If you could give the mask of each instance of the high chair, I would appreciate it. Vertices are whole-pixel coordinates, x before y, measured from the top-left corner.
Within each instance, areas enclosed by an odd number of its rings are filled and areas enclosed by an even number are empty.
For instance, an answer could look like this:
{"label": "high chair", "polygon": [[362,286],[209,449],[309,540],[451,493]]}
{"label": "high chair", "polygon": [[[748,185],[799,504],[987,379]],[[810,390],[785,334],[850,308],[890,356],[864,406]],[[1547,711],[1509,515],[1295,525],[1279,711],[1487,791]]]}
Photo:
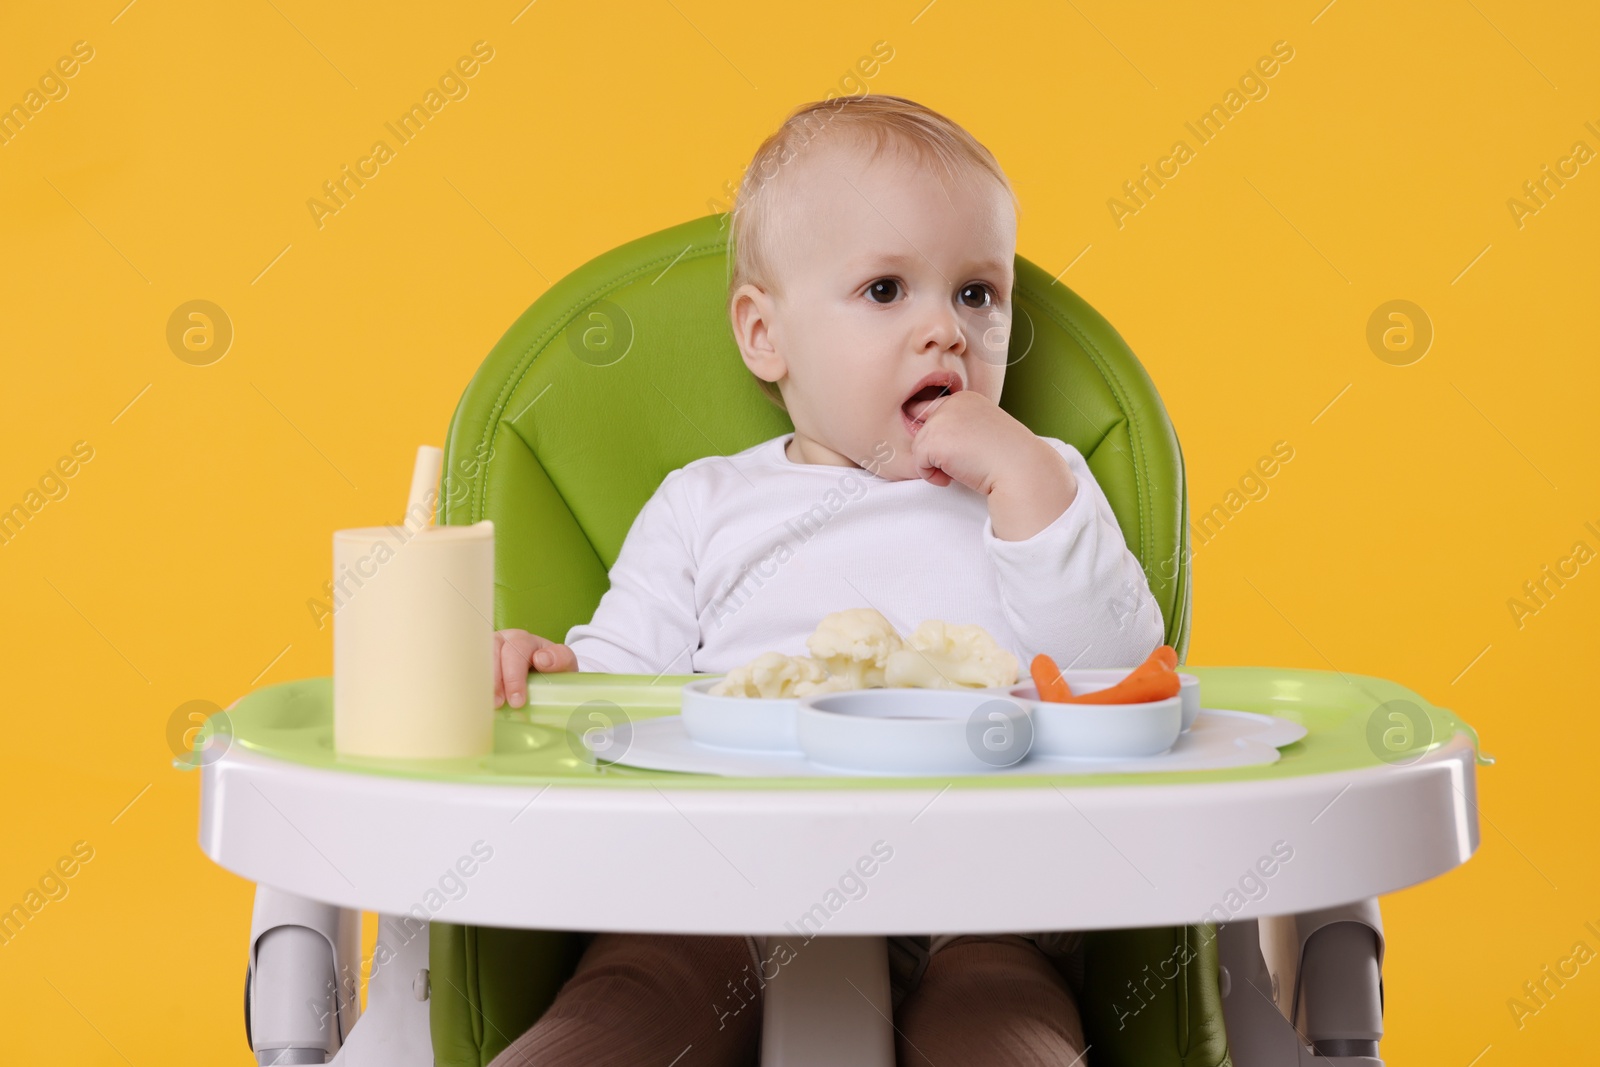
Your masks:
{"label": "high chair", "polygon": [[[482,1067],[538,1019],[576,963],[576,930],[766,933],[816,886],[812,857],[865,849],[879,818],[901,835],[905,867],[831,919],[807,978],[814,990],[844,989],[830,966],[876,982],[854,1005],[837,1006],[827,1028],[850,1036],[853,1051],[819,1051],[823,1036],[796,1033],[797,1009],[769,995],[764,1064],[884,1063],[882,934],[939,932],[906,924],[992,894],[989,924],[951,930],[1089,929],[1079,998],[1092,1067],[1241,1067],[1310,1063],[1378,1066],[1383,938],[1375,898],[1466,862],[1478,844],[1474,786],[1476,737],[1465,723],[1394,682],[1323,671],[1188,667],[1201,677],[1206,705],[1294,717],[1312,732],[1271,765],[1224,771],[995,781],[714,779],[597,766],[573,737],[593,721],[673,712],[683,676],[542,675],[531,678],[528,708],[501,710],[494,757],[470,764],[343,760],[331,753],[327,678],[283,684],[245,696],[196,745],[203,772],[202,846],[216,861],[259,884],[246,977],[247,1027],[260,1062]],[[729,454],[793,429],[742,365],[725,316],[727,218],[709,215],[620,246],[576,270],[538,299],[503,336],[468,385],[448,429],[438,522],[495,521],[495,628],[519,627],[557,640],[592,615],[632,519],[668,472],[706,455]],[[1186,653],[1191,597],[1185,475],[1180,446],[1155,387],[1118,333],[1076,294],[1019,255],[1003,406],[1037,433],[1073,443],[1085,456],[1146,572],[1173,647]],[[355,1000],[361,908],[384,915],[365,1014]],[[1278,841],[1298,851],[1272,880],[1255,861]],[[1402,749],[1373,741],[1398,721],[1414,730]],[[1081,852],[1075,868],[1056,857],[1070,837]]]}

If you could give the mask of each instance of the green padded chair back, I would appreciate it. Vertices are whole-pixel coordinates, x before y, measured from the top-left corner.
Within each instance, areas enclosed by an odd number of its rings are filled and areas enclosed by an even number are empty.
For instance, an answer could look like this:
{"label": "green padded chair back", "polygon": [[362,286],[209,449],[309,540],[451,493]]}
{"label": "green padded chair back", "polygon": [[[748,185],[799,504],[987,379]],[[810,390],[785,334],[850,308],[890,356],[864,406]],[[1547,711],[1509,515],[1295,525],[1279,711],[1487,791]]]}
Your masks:
{"label": "green padded chair back", "polygon": [[[471,380],[448,428],[439,522],[451,525],[492,519],[496,529],[495,628],[517,627],[560,641],[573,625],[588,621],[608,585],[607,574],[637,513],[669,472],[708,455],[731,454],[793,429],[786,415],[766,399],[739,357],[725,310],[727,258],[726,216],[711,215],[657,232],[596,257],[549,289],[505,333]],[[1036,433],[1077,446],[1106,493],[1131,550],[1141,560],[1165,620],[1166,641],[1185,655],[1190,607],[1185,479],[1180,445],[1152,382],[1118,333],[1076,294],[1020,255],[1015,263],[1014,320],[1002,406]],[[569,935],[435,925],[431,943],[435,1058],[440,1067],[481,1067],[537,1018],[573,962]],[[1128,1027],[1113,993],[1091,982],[1083,1003],[1086,1026],[1108,1030],[1094,1035],[1096,1065],[1131,1063],[1216,1067],[1226,1059],[1213,953],[1166,987],[1172,1010],[1143,1007]],[[1095,956],[1121,961],[1169,956],[1174,938],[1195,937],[1196,928],[1145,932],[1121,948],[1112,933],[1097,936]]]}

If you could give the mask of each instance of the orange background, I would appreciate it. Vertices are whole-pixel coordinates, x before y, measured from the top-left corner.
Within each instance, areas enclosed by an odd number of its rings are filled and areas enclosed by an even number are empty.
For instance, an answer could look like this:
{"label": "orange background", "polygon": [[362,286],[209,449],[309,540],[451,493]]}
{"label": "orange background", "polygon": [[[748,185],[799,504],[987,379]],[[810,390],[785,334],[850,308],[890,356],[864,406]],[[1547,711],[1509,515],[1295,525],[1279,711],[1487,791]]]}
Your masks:
{"label": "orange background", "polygon": [[[43,479],[59,493],[0,549],[7,714],[0,908],[18,901],[80,840],[93,855],[0,954],[0,1061],[250,1063],[239,1016],[252,886],[209,862],[196,847],[198,777],[173,769],[172,726],[190,700],[226,705],[253,687],[331,671],[331,638],[306,609],[330,571],[329,531],[393,520],[404,500],[416,445],[438,443],[463,386],[504,328],[552,282],[607,248],[722,206],[755,146],[795,104],[856,86],[918,98],[967,126],[1005,165],[1022,201],[1019,250],[1087,298],[1128,338],[1163,393],[1186,451],[1194,515],[1222,501],[1280,440],[1294,454],[1197,554],[1191,662],[1332,668],[1393,678],[1473,722],[1497,765],[1479,769],[1482,849],[1463,869],[1383,899],[1388,941],[1385,1057],[1395,1064],[1546,1064],[1592,1048],[1600,979],[1588,965],[1519,1029],[1506,1002],[1573,948],[1600,913],[1590,764],[1597,740],[1592,689],[1600,567],[1588,561],[1519,626],[1507,602],[1582,542],[1600,551],[1593,323],[1600,168],[1590,160],[1521,220],[1507,203],[1582,143],[1600,150],[1599,18],[1592,5],[1235,3],[1227,11],[1085,3],[743,5],[705,0],[600,4],[323,5],[294,0],[229,5],[113,0],[8,8],[0,18],[0,105],[21,101],[82,40],[93,53],[0,149],[1,508],[24,501]],[[480,39],[494,50],[466,87],[320,228],[307,204]],[[168,318],[191,299],[220,306],[234,334],[224,358],[196,367],[168,346]],[[1368,346],[1368,319],[1396,298],[1418,305],[1435,334],[1424,356],[1401,367]],[[1209,144],[1185,130],[1282,40],[1294,53]],[[1107,203],[1182,137],[1194,155],[1120,227]],[[93,451],[58,487],[46,477],[80,441]],[[848,81],[880,41],[893,57]]]}

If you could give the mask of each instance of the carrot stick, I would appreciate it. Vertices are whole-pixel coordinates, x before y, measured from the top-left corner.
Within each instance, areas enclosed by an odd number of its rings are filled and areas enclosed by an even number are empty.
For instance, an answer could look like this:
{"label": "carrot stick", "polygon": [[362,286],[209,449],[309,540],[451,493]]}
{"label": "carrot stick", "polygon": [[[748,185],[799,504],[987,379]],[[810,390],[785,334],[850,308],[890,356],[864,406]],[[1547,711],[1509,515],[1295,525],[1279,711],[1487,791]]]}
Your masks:
{"label": "carrot stick", "polygon": [[1176,653],[1170,646],[1162,645],[1156,649],[1140,664],[1131,671],[1129,676],[1135,673],[1144,673],[1153,671],[1176,670]]}
{"label": "carrot stick", "polygon": [[1151,670],[1137,669],[1122,680],[1109,688],[1068,698],[1068,702],[1096,704],[1141,703],[1169,698],[1177,695],[1180,688],[1180,681],[1176,673],[1163,667],[1159,666]]}
{"label": "carrot stick", "polygon": [[1071,690],[1052,658],[1040,652],[1033,660],[1030,666],[1030,672],[1041,700],[1052,702],[1065,702],[1072,698]]}
{"label": "carrot stick", "polygon": [[1169,646],[1161,646],[1139,665],[1131,670],[1121,681],[1125,682],[1138,678],[1174,673],[1173,667],[1169,665],[1168,658],[1176,658]]}

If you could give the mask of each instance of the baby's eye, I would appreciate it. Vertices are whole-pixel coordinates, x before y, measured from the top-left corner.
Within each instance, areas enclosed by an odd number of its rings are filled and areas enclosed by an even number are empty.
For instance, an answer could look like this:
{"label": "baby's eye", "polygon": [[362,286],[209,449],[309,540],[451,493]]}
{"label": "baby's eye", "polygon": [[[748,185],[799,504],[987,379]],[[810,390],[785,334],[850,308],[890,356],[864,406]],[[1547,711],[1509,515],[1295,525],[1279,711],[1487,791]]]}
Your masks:
{"label": "baby's eye", "polygon": [[874,302],[885,304],[893,302],[899,292],[900,284],[893,278],[884,278],[869,284],[867,294]]}
{"label": "baby's eye", "polygon": [[993,290],[986,283],[973,283],[963,287],[957,298],[968,308],[979,309],[989,306],[993,301]]}

